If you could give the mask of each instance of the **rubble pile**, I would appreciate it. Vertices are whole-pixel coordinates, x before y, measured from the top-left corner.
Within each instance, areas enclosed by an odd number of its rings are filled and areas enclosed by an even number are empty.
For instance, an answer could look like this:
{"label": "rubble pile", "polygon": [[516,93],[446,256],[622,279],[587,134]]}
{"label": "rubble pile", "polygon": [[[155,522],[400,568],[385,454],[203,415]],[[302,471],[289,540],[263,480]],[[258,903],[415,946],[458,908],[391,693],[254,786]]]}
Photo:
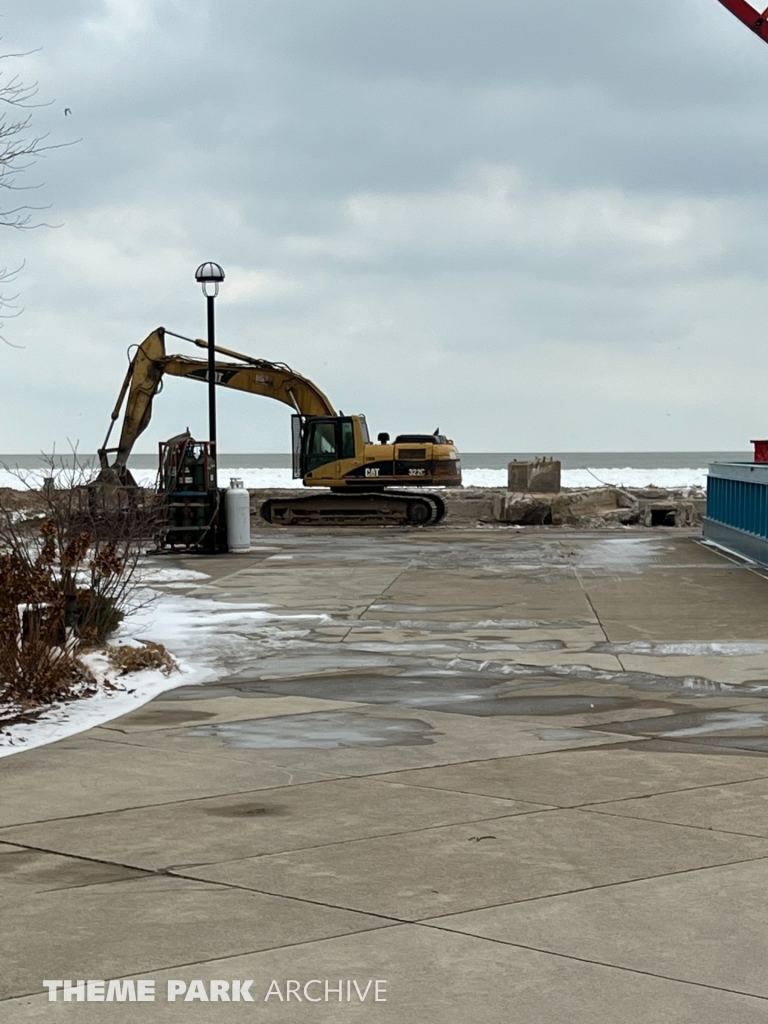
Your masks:
{"label": "rubble pile", "polygon": [[676,491],[658,488],[628,489],[609,486],[579,490],[563,490],[558,493],[499,492],[493,498],[493,521],[521,525],[568,525],[591,528],[612,525],[625,525],[693,527],[701,525],[706,506],[706,498],[703,490],[694,487]]}

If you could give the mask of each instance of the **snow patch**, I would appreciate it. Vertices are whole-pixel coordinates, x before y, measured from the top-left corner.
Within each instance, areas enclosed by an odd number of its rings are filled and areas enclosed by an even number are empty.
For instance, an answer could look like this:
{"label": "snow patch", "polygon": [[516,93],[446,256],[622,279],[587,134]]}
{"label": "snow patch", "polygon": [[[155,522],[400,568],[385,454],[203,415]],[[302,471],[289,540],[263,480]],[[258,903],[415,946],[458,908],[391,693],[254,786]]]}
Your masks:
{"label": "snow patch", "polygon": [[155,669],[121,675],[101,652],[84,654],[81,659],[99,680],[98,692],[92,696],[51,706],[33,722],[16,724],[0,731],[0,758],[63,739],[120,717],[140,707],[164,691],[183,685],[199,684],[216,678],[216,673],[209,669],[183,662],[178,662],[178,670],[168,673]]}
{"label": "snow patch", "polygon": [[193,570],[153,564],[141,564],[137,569],[136,575],[139,582],[146,585],[162,585],[196,583],[202,580],[207,580],[211,578],[208,574]]}
{"label": "snow patch", "polygon": [[[32,723],[22,723],[0,730],[0,757],[66,738],[134,711],[166,690],[213,681],[243,663],[243,659],[253,655],[255,645],[295,640],[316,626],[332,624],[332,617],[325,614],[284,615],[266,611],[269,605],[257,603],[230,603],[147,590],[139,598],[139,607],[126,617],[112,642],[134,643],[148,640],[163,644],[177,662],[179,670],[166,674],[158,669],[122,675],[110,665],[105,655],[97,652],[84,655],[82,659],[100,682],[98,691],[94,696],[52,706]],[[178,578],[207,579],[207,575],[190,570],[149,566],[149,571],[158,573],[162,581],[179,584]],[[102,684],[105,679],[115,690]]]}

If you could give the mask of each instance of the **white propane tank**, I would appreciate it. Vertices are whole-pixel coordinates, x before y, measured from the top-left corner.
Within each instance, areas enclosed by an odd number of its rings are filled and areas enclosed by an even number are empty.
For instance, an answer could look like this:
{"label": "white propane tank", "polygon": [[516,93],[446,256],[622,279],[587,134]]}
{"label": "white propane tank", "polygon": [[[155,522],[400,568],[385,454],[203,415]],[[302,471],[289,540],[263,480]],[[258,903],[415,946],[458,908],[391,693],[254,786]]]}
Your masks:
{"label": "white propane tank", "polygon": [[250,551],[250,498],[249,491],[244,488],[242,479],[231,477],[230,486],[225,495],[225,505],[227,544],[229,552],[236,553],[243,553]]}

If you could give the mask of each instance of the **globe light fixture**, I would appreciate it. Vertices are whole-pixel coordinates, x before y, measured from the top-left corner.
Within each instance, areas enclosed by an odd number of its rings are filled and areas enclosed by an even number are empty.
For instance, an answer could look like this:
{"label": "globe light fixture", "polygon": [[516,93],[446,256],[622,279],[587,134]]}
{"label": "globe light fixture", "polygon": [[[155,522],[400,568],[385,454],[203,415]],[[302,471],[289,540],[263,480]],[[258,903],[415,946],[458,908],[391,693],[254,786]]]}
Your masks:
{"label": "globe light fixture", "polygon": [[219,285],[225,278],[225,274],[221,266],[214,262],[209,261],[202,264],[198,267],[195,273],[195,279],[201,284],[204,295],[208,298],[215,298],[219,292]]}

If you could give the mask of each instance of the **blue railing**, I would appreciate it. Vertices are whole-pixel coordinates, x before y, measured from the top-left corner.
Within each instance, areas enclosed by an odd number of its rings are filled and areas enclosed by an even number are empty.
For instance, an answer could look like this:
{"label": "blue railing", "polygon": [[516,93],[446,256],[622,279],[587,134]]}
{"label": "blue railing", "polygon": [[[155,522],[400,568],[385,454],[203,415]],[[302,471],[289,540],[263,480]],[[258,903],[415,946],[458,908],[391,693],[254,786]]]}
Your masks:
{"label": "blue railing", "polygon": [[765,565],[768,564],[768,463],[729,463],[714,463],[710,465],[707,488],[707,510],[703,531],[704,537],[716,544]]}
{"label": "blue railing", "polygon": [[768,485],[742,480],[710,476],[708,480],[707,493],[707,518],[763,538],[768,538]]}

